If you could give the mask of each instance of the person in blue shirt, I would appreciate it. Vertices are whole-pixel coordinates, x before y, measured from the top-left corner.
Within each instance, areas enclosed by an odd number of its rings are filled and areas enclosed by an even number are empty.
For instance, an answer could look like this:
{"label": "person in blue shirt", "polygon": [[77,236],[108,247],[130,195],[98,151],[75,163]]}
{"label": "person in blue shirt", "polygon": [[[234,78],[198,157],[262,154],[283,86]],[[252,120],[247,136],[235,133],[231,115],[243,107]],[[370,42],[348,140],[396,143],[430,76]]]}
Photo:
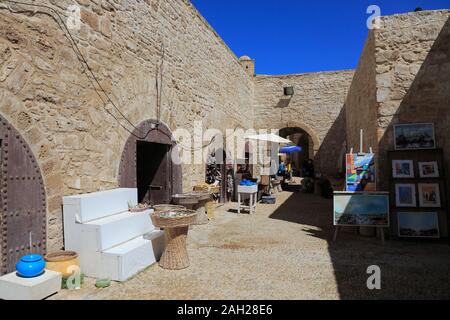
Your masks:
{"label": "person in blue shirt", "polygon": [[284,161],[281,161],[279,165],[278,171],[278,175],[280,176],[284,176],[286,172],[286,167],[284,163]]}

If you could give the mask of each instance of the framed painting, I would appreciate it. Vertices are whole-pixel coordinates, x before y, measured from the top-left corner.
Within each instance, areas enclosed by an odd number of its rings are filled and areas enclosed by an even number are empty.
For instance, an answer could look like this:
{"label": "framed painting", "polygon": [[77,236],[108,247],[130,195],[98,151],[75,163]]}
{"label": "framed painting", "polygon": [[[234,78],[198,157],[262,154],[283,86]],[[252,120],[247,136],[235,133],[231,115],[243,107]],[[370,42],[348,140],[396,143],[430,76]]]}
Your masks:
{"label": "framed painting", "polygon": [[375,193],[351,192],[334,192],[334,226],[364,226],[389,227],[389,194],[380,192]]}
{"label": "framed painting", "polygon": [[408,237],[431,238],[439,238],[440,236],[438,217],[437,212],[398,212],[397,216],[398,220],[398,233],[399,237]]}
{"label": "framed painting", "polygon": [[439,176],[439,172],[438,165],[437,161],[431,161],[429,162],[419,162],[418,164],[419,172],[419,176],[422,178],[438,178]]}
{"label": "framed painting", "polygon": [[421,183],[418,185],[419,195],[419,203],[420,207],[437,207],[437,208],[441,207],[440,190],[439,184],[437,183]]}
{"label": "framed painting", "polygon": [[400,124],[394,125],[395,150],[403,150],[426,149],[432,149],[436,148],[434,127],[434,123],[415,123],[411,124]]}
{"label": "framed painting", "polygon": [[396,184],[395,186],[396,202],[396,206],[399,207],[415,207],[417,206],[415,184]]}
{"label": "framed painting", "polygon": [[392,173],[394,178],[414,178],[414,168],[413,161],[411,160],[392,160]]}

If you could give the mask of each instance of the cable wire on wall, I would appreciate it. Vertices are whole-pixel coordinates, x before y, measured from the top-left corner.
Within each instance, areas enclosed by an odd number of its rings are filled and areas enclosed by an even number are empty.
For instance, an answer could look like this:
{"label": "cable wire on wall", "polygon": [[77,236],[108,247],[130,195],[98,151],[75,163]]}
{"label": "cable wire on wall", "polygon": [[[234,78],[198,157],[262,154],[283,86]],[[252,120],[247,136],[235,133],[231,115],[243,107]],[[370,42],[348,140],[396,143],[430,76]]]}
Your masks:
{"label": "cable wire on wall", "polygon": [[[161,115],[161,104],[162,98],[161,93],[163,81],[163,66],[165,54],[165,48],[162,42],[161,49],[162,55],[159,70],[156,69],[157,115],[157,123],[155,127],[150,129],[142,134],[139,134],[140,129],[131,122],[114,102],[98,80],[78,46],[70,31],[58,11],[49,6],[40,4],[32,4],[18,1],[6,0],[2,0],[0,4],[3,5],[0,9],[6,9],[13,13],[18,14],[22,13],[41,14],[47,15],[53,19],[69,41],[71,48],[75,54],[82,68],[82,72],[86,74],[86,76],[103,104],[102,107],[119,125],[131,135],[140,140],[145,140],[152,131],[157,130],[160,123]],[[108,108],[108,104],[111,104],[118,113],[133,129],[132,131],[124,125]],[[208,143],[197,148],[193,148],[180,145],[181,149],[193,151],[199,150],[209,147],[215,140],[214,136]],[[12,9],[7,3],[18,5],[31,6],[35,8],[34,10],[26,9]],[[47,9],[54,13],[56,17],[50,13],[45,11],[39,10],[36,8]],[[161,132],[172,140],[172,136],[162,131]],[[239,126],[236,126],[232,134],[236,131]],[[84,71],[87,70],[89,75]]]}

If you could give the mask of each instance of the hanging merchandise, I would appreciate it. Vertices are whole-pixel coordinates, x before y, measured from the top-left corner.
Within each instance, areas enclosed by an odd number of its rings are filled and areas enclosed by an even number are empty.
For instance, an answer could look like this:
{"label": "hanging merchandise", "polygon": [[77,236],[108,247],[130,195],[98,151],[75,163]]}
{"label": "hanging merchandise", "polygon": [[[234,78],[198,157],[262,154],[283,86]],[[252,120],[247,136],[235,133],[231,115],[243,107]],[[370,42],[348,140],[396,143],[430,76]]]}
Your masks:
{"label": "hanging merchandise", "polygon": [[[215,157],[215,153],[212,154],[208,156],[206,172],[206,178],[205,180],[207,184],[215,186],[219,186],[221,184],[222,178],[222,177],[220,169],[220,165],[218,165]],[[214,193],[212,194],[215,201],[219,199],[220,197],[220,192],[218,193]]]}
{"label": "hanging merchandise", "polygon": [[228,170],[227,177],[227,193],[231,195],[234,191],[234,181],[233,170]]}

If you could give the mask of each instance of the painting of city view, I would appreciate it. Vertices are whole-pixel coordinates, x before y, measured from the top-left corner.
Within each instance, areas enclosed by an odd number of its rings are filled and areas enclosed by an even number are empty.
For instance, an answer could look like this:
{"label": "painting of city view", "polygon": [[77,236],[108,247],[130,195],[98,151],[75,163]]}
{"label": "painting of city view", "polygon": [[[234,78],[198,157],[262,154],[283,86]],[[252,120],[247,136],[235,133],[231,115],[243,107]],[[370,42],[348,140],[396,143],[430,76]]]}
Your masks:
{"label": "painting of city view", "polygon": [[435,144],[434,125],[431,123],[427,123],[423,124],[400,124],[394,126],[395,136],[395,150],[421,149],[430,149],[435,148]]}
{"label": "painting of city view", "polygon": [[398,212],[398,221],[399,237],[412,237],[435,238],[439,238],[438,216],[436,212]]}
{"label": "painting of city view", "polygon": [[389,195],[377,194],[372,195],[351,193],[335,193],[334,198],[334,225],[347,226],[381,226],[385,227],[389,226]]}

